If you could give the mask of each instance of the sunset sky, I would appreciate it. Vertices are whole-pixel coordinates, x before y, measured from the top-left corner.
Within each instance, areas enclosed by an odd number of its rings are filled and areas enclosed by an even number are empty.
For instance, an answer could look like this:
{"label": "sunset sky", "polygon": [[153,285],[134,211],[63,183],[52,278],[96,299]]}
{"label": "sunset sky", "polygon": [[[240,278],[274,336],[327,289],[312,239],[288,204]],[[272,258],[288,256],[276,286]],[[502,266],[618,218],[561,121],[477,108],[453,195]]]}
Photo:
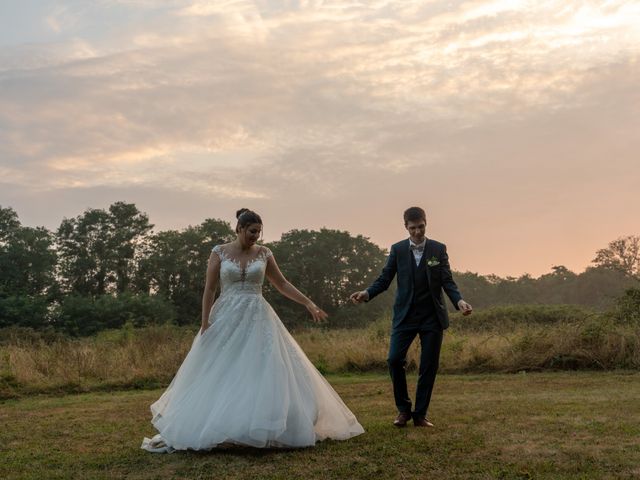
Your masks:
{"label": "sunset sky", "polygon": [[266,240],[275,240],[288,229],[329,227],[362,234],[384,248],[405,236],[401,212],[410,205],[424,206],[428,215],[428,236],[447,243],[453,269],[503,275],[543,274],[559,263],[579,272],[589,265],[597,249],[620,236],[640,233],[640,1],[505,0],[449,1],[313,1],[95,0],[91,1],[7,0],[0,2],[0,205],[14,207],[24,225],[56,228],[64,217],[76,216],[89,207],[103,208],[118,200],[135,203],[159,229],[182,228],[211,216],[232,222],[236,208],[249,207],[263,214]]}

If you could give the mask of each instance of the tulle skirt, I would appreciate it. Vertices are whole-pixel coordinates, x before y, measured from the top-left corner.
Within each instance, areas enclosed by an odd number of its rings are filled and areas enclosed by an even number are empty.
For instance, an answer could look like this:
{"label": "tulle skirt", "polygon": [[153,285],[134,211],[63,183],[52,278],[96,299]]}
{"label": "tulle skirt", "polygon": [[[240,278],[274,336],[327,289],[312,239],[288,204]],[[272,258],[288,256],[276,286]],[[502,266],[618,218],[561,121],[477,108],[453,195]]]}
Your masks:
{"label": "tulle skirt", "polygon": [[257,447],[306,447],[326,438],[344,440],[363,433],[363,428],[335,391],[311,363],[261,294],[237,293],[220,297],[212,309],[209,320],[211,325],[203,334],[197,333],[190,350],[168,388],[156,402],[151,405],[152,423],[160,433],[151,439],[145,438],[141,448],[154,452],[168,452],[187,449],[202,450],[229,443]]}

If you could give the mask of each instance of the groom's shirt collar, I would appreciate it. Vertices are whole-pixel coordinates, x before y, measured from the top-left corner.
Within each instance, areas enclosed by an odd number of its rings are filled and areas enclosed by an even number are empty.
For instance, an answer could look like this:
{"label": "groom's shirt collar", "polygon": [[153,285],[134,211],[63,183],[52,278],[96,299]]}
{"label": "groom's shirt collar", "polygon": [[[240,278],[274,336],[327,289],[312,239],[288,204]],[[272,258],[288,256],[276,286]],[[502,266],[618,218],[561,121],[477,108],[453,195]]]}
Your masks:
{"label": "groom's shirt collar", "polygon": [[427,238],[425,237],[421,243],[417,244],[412,241],[410,237],[409,239],[409,244],[410,248],[414,246],[417,247],[424,249],[426,245],[426,242]]}
{"label": "groom's shirt collar", "polygon": [[421,243],[415,244],[409,237],[409,251],[413,253],[413,256],[415,260],[416,266],[419,266],[422,257],[424,253],[424,250],[426,246],[426,236]]}

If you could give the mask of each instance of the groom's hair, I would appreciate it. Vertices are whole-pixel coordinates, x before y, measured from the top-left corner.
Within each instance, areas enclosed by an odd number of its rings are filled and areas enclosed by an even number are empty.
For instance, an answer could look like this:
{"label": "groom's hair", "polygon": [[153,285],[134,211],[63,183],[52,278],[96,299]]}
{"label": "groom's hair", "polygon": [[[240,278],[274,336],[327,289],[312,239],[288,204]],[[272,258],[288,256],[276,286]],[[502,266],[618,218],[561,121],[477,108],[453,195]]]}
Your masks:
{"label": "groom's hair", "polygon": [[418,207],[411,207],[406,209],[404,213],[404,219],[405,227],[410,221],[414,222],[418,222],[422,220],[426,221],[426,213],[422,208]]}

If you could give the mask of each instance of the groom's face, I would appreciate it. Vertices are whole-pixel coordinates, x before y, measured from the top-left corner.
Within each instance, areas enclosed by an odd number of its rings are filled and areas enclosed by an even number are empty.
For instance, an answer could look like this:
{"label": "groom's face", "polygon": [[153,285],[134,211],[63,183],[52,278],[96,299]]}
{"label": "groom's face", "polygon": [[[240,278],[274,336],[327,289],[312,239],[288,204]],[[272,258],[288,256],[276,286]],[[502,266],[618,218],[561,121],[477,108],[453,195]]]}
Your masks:
{"label": "groom's face", "polygon": [[410,238],[414,243],[418,244],[422,242],[425,238],[426,224],[426,220],[421,220],[417,221],[408,221],[405,226],[408,232],[409,232]]}

